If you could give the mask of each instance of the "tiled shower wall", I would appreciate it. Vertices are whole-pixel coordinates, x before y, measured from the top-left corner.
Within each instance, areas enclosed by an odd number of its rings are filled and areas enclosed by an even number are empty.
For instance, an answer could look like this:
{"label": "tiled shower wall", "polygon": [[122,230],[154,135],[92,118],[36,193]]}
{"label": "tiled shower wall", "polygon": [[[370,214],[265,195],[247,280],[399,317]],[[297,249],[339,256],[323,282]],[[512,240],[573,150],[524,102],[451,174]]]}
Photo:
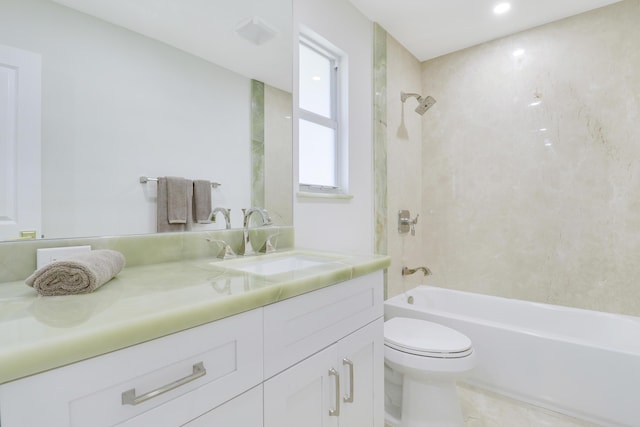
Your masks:
{"label": "tiled shower wall", "polygon": [[393,296],[407,289],[413,288],[423,280],[421,274],[405,277],[401,275],[402,266],[413,268],[420,266],[430,267],[429,260],[424,257],[422,247],[423,214],[418,219],[415,236],[410,233],[399,234],[398,229],[398,210],[409,210],[413,219],[420,214],[423,195],[421,178],[422,164],[422,143],[421,116],[414,111],[418,101],[414,98],[409,98],[403,105],[400,92],[421,93],[420,63],[391,36],[387,34],[387,135],[387,213],[387,249],[392,262],[388,270],[388,295]]}
{"label": "tiled shower wall", "polygon": [[[423,283],[515,298],[636,315],[640,315],[640,290],[632,285],[640,270],[640,144],[640,125],[640,73],[640,0],[627,0],[617,4],[445,56],[421,64],[388,34],[385,43],[387,112],[384,118],[386,161],[387,180],[385,248],[393,260],[388,275],[388,297]],[[506,426],[551,425],[558,427],[590,426],[591,424],[464,385],[460,391],[467,426]],[[421,118],[413,112],[414,101],[409,99],[402,110],[398,91],[403,90],[434,96],[439,102]],[[420,213],[416,238],[397,234],[397,209],[410,209],[413,215]],[[402,278],[398,272],[402,264],[429,266],[433,276]],[[415,127],[414,119],[423,120]],[[522,55],[512,55],[521,48]]]}
{"label": "tiled shower wall", "polygon": [[640,0],[625,1],[422,63],[422,91],[435,97],[439,102],[423,116],[422,128],[422,223],[423,257],[428,260],[434,273],[426,283],[495,295],[640,316],[640,261],[640,72]]}

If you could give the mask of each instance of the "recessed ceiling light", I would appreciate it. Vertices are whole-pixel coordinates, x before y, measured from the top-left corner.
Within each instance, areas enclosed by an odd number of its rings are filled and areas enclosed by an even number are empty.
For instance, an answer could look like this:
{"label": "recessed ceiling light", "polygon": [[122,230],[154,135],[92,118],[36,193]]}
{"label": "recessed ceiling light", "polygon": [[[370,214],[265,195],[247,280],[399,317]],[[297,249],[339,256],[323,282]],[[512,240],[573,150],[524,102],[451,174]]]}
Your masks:
{"label": "recessed ceiling light", "polygon": [[500,3],[495,6],[493,10],[494,14],[503,14],[510,10],[511,9],[511,5],[512,4],[504,2],[506,3]]}
{"label": "recessed ceiling light", "polygon": [[312,80],[316,81],[320,81],[322,79],[318,76],[314,76],[313,75]]}
{"label": "recessed ceiling light", "polygon": [[516,57],[524,55],[525,52],[524,49],[517,49],[511,54]]}

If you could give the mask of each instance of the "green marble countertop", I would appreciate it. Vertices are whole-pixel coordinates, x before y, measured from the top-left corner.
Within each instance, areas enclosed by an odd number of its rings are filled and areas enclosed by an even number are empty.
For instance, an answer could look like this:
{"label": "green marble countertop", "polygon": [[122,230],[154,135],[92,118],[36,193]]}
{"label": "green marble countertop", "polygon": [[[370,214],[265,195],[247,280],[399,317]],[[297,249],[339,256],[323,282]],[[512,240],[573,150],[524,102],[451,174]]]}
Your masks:
{"label": "green marble countertop", "polygon": [[[385,268],[390,264],[390,258],[385,256],[359,256],[311,251],[297,250],[228,260],[199,259],[126,268],[116,277],[93,293],[69,296],[43,297],[20,281],[0,284],[0,384],[163,336],[276,302]],[[294,254],[325,258],[325,263],[303,269],[266,276],[234,270],[234,266],[249,259],[277,259]]]}

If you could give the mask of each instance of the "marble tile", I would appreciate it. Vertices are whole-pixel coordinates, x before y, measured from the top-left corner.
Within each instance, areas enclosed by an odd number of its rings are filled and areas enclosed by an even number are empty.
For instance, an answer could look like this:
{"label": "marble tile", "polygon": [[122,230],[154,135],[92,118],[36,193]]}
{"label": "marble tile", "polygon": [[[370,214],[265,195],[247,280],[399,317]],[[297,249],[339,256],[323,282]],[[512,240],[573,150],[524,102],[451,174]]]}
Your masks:
{"label": "marble tile", "polygon": [[640,126],[640,25],[640,0],[628,0],[422,63],[422,90],[439,100],[422,118],[422,206],[421,227],[424,260],[429,260],[434,274],[426,283],[508,297],[640,316],[640,291],[635,280],[640,274],[640,198]]}
{"label": "marble tile", "polygon": [[374,23],[374,64],[373,68],[374,76],[374,118],[374,166],[375,170],[374,191],[374,214],[375,220],[374,227],[374,237],[375,253],[382,254],[387,254],[387,229],[386,225],[387,211],[387,105],[387,32],[379,25]]}
{"label": "marble tile", "polygon": [[264,156],[264,149],[265,143],[264,139],[265,117],[265,83],[255,80],[251,80],[251,169],[252,173],[251,180],[251,205],[265,207],[265,194],[264,173],[265,169]]}
{"label": "marble tile", "polygon": [[[388,273],[388,296],[392,296],[419,285],[424,279],[420,274],[404,277],[401,273],[403,266],[413,267],[424,266],[432,268],[428,259],[423,256],[423,245],[421,229],[423,225],[422,202],[423,197],[421,176],[422,166],[422,137],[421,116],[414,111],[417,104],[415,98],[408,98],[405,103],[401,103],[401,92],[412,93],[421,93],[421,66],[418,60],[392,37],[387,36],[387,103],[388,107],[387,118],[387,137],[388,141],[387,154],[388,181],[387,206],[388,253],[393,257]],[[415,237],[409,233],[403,234],[398,233],[398,210],[409,210],[413,219],[419,214]]]}
{"label": "marble tile", "polygon": [[[626,0],[616,4],[457,52],[420,64],[387,34],[386,54],[387,66],[387,163],[387,252],[392,259],[389,271],[388,296],[393,296],[422,283],[508,297],[640,316],[640,291],[634,280],[640,273],[640,198],[640,127],[636,126],[640,115],[640,0]],[[590,423],[465,385],[459,387],[467,427],[517,427],[524,426],[596,427]],[[401,114],[398,90],[413,91],[435,97],[438,102],[414,125],[410,99]],[[416,239],[397,235],[397,208],[420,214]],[[433,271],[433,276],[401,278],[398,273],[401,264],[426,265]],[[518,48],[524,51],[522,55],[512,55]]]}
{"label": "marble tile", "polygon": [[[90,245],[94,249],[112,249],[124,253],[128,267],[201,258],[215,257],[219,250],[217,245],[212,244],[209,240],[222,240],[228,243],[237,254],[243,239],[243,229],[233,229],[231,230],[216,230],[200,232],[166,233],[143,235],[119,236],[109,236],[92,238],[56,239],[10,242],[4,242],[0,244],[0,283],[22,280],[31,274],[36,268],[36,252],[38,248],[46,248],[85,245]],[[277,249],[289,249],[293,247],[294,237],[293,227],[287,226],[273,226],[268,228],[271,233],[278,233],[279,237],[275,242]]]}
{"label": "marble tile", "polygon": [[597,425],[568,416],[531,405],[494,393],[482,390],[468,385],[460,384],[458,390],[462,405],[465,427],[599,427]]}
{"label": "marble tile", "polygon": [[265,141],[264,148],[264,205],[254,205],[258,206],[264,206],[269,212],[274,223],[284,225],[293,224],[293,208],[292,204],[293,190],[293,171],[292,166],[293,162],[292,123],[292,94],[288,92],[266,85],[264,89],[264,137]]}

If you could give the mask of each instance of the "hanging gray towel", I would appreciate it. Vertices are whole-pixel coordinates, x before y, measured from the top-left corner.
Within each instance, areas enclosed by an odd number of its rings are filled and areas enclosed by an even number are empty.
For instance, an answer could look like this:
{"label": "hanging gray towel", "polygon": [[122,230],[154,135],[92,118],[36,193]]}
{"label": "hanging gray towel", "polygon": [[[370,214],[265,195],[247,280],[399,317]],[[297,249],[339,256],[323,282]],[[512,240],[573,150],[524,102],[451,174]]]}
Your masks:
{"label": "hanging gray towel", "polygon": [[207,180],[194,180],[193,184],[194,188],[193,205],[194,203],[194,222],[201,224],[206,224],[211,223],[210,217],[212,212],[211,191],[211,182]]}
{"label": "hanging gray towel", "polygon": [[[183,178],[169,179],[173,177],[158,177],[157,200],[157,232],[188,231],[192,229],[193,219],[192,208],[193,190],[193,182]],[[184,222],[170,223],[169,216],[170,211],[174,221],[181,221],[182,215],[186,215],[184,218]],[[172,181],[172,191],[169,191],[169,181]],[[182,193],[185,197],[180,196],[176,193]]]}
{"label": "hanging gray towel", "polygon": [[36,271],[25,280],[25,284],[32,287],[43,296],[66,295],[86,293],[92,292],[110,280],[121,271],[125,264],[125,258],[120,252],[109,250],[95,250],[90,252],[82,253],[48,264]]}
{"label": "hanging gray towel", "polygon": [[188,189],[189,181],[183,178],[177,177],[167,177],[167,212],[168,222],[171,224],[186,224],[188,220],[188,202],[190,202],[188,195]]}

